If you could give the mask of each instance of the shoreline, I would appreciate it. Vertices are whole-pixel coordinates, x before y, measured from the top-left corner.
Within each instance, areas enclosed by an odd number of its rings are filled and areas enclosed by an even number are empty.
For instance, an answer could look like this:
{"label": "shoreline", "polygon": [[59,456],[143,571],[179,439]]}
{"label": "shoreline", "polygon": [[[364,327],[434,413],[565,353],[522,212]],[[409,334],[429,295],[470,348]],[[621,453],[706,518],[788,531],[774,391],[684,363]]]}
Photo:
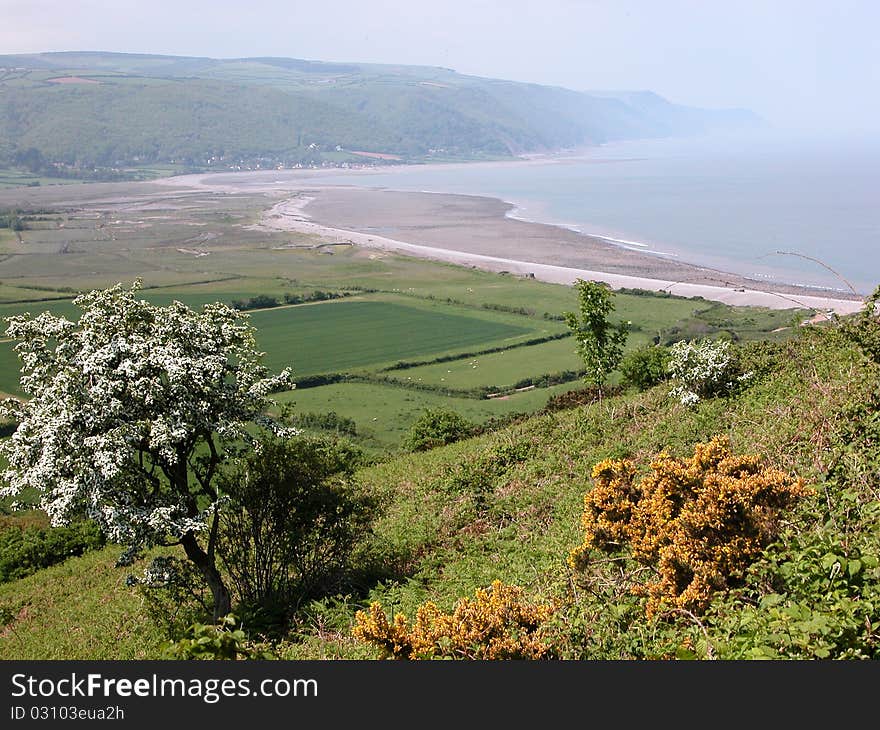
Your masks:
{"label": "shoreline", "polygon": [[[271,230],[286,230],[318,236],[337,244],[345,243],[499,273],[504,272],[552,283],[570,285],[578,278],[604,281],[614,288],[636,288],[688,297],[700,296],[706,299],[738,306],[761,306],[776,309],[800,308],[831,311],[842,314],[860,311],[863,300],[824,296],[803,287],[791,286],[762,289],[748,286],[751,282],[739,277],[678,262],[674,262],[673,270],[685,270],[690,274],[705,281],[683,281],[675,277],[656,277],[537,261],[420,243],[353,227],[337,225],[325,218],[321,220],[305,210],[324,198],[324,204],[332,207],[335,202],[326,198],[344,192],[403,195],[408,196],[438,196],[442,198],[471,198],[487,204],[494,212],[501,206],[513,207],[511,203],[482,196],[462,196],[445,193],[404,193],[372,189],[311,186],[276,204],[264,213],[258,226]],[[596,238],[554,225],[506,218],[526,226],[560,230],[585,239]],[[642,259],[654,259],[650,254],[602,243],[608,249],[625,251]],[[733,286],[719,286],[708,282],[717,275],[736,280]]]}
{"label": "shoreline", "polygon": [[[664,256],[635,243],[584,232],[577,226],[526,219],[521,205],[490,196],[439,191],[409,192],[368,185],[375,168],[345,171],[345,183],[326,183],[322,179],[339,173],[321,169],[209,172],[175,176],[134,183],[85,183],[72,191],[70,186],[0,191],[0,202],[12,207],[43,206],[93,206],[97,204],[130,204],[133,199],[163,203],[206,194],[221,204],[224,196],[248,197],[260,202],[261,212],[258,222],[248,228],[297,231],[335,241],[494,272],[505,272],[570,286],[578,277],[604,281],[614,288],[636,288],[739,305],[824,310],[843,314],[859,311],[867,294],[753,278]],[[582,159],[583,150],[567,151],[510,161],[434,163],[437,167],[508,166],[540,166]],[[426,165],[393,165],[384,169],[422,168]],[[593,159],[596,164],[620,160]]]}
{"label": "shoreline", "polygon": [[[408,192],[370,186],[361,178],[377,169],[348,171],[352,184],[325,184],[318,179],[334,173],[324,170],[270,170],[254,172],[200,173],[151,181],[155,185],[225,194],[258,194],[283,199],[265,211],[257,225],[272,230],[296,231],[352,244],[496,272],[505,271],[553,283],[570,284],[577,278],[594,278],[615,287],[638,288],[704,298],[739,306],[761,306],[780,309],[799,307],[845,314],[860,311],[864,296],[843,291],[760,280],[656,255],[633,246],[625,246],[558,224],[519,219],[508,215],[519,206],[495,197],[434,191]],[[435,163],[444,166],[547,165],[580,156],[568,153],[531,159],[461,163]]]}

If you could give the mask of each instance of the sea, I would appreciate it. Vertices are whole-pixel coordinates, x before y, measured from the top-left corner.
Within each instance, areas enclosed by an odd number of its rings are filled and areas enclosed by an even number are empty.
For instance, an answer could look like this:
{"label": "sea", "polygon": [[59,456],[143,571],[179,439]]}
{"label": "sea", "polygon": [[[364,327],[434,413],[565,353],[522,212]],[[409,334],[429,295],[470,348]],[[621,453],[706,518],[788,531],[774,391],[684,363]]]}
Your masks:
{"label": "sea", "polygon": [[758,135],[725,134],[702,137],[618,142],[533,159],[527,163],[482,163],[389,167],[363,174],[329,173],[314,180],[329,184],[353,184],[397,190],[478,195],[501,198],[513,206],[508,215],[521,219],[558,225],[605,239],[610,244],[773,282],[807,285],[837,291],[871,292],[880,282],[880,141],[803,137],[765,133]]}

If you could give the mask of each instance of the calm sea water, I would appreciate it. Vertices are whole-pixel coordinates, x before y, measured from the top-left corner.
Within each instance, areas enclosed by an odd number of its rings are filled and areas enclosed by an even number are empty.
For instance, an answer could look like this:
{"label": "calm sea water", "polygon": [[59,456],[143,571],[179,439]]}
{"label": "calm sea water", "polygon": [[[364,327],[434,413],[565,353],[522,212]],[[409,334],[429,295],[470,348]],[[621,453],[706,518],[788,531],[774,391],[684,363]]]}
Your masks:
{"label": "calm sea water", "polygon": [[846,290],[847,282],[861,292],[870,292],[880,281],[880,144],[846,141],[811,142],[765,136],[760,138],[724,137],[620,143],[594,148],[577,159],[561,159],[537,165],[504,164],[409,167],[356,176],[329,174],[322,182],[373,186],[399,190],[461,193],[499,197],[517,206],[510,214],[531,220],[568,226],[585,233],[603,236],[618,245],[764,279]]}

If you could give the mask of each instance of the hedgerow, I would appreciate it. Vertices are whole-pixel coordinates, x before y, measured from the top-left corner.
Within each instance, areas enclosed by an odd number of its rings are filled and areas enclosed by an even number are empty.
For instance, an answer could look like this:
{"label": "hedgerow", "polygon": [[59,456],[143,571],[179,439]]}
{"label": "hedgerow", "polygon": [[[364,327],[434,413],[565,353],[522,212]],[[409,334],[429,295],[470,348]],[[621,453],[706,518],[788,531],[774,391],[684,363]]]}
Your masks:
{"label": "hedgerow", "polygon": [[73,524],[67,527],[26,527],[22,529],[8,527],[0,532],[0,583],[16,580],[77,555],[104,546],[105,540],[96,523],[88,521]]}

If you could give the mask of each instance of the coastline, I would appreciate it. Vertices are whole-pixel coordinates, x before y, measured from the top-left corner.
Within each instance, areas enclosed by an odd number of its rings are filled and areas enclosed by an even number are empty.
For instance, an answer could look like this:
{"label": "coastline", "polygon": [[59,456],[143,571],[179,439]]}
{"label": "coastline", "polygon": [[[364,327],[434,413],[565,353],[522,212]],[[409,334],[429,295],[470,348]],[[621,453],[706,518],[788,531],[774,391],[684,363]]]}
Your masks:
{"label": "coastline", "polygon": [[[345,243],[494,272],[504,272],[552,283],[570,285],[578,278],[604,281],[614,288],[636,288],[688,297],[696,296],[737,306],[759,306],[777,309],[801,308],[832,311],[842,315],[860,310],[861,299],[828,296],[799,286],[767,286],[735,275],[668,260],[612,244],[563,227],[505,217],[512,204],[493,198],[435,193],[407,193],[371,189],[311,186],[269,208],[258,225],[269,230],[286,230],[313,235],[337,244]],[[425,207],[412,204],[432,197],[446,214],[425,219]],[[478,212],[476,221],[460,214],[462,200]],[[387,206],[400,209],[404,224],[387,217]],[[529,250],[528,243],[552,242],[551,250]],[[520,237],[501,240],[513,225],[520,229]],[[578,266],[577,259],[598,262],[598,267]],[[469,227],[469,238],[462,235],[461,227]],[[503,256],[499,244],[512,254]],[[352,205],[352,198],[362,198],[357,205]],[[579,249],[585,245],[589,248],[587,255]],[[376,205],[383,195],[385,205]]]}
{"label": "coastline", "polygon": [[[368,186],[357,178],[369,171],[350,171],[353,182],[349,185],[322,184],[319,178],[329,173],[322,170],[271,170],[256,172],[206,173],[166,178],[151,182],[166,187],[189,188],[221,194],[258,193],[281,200],[265,211],[256,227],[277,231],[293,231],[317,236],[335,243],[345,243],[496,272],[503,271],[552,283],[571,285],[578,277],[604,281],[614,288],[637,288],[689,297],[695,296],[739,306],[762,306],[776,309],[803,308],[846,314],[859,311],[863,298],[844,292],[761,281],[648,253],[633,246],[623,245],[561,225],[517,218],[517,205],[493,197],[442,192],[406,192]],[[542,165],[561,160],[559,156],[508,162],[457,163],[475,165]]]}

